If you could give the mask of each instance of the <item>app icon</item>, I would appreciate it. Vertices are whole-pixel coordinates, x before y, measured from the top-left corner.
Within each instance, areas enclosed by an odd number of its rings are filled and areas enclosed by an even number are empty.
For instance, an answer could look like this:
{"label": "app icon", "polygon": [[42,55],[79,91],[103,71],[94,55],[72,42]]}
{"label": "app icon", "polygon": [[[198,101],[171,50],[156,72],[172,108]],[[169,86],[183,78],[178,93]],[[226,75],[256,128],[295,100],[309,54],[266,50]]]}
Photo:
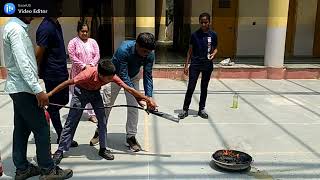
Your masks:
{"label": "app icon", "polygon": [[14,4],[12,3],[6,3],[4,6],[4,10],[5,14],[10,15],[14,14],[16,10],[16,8]]}

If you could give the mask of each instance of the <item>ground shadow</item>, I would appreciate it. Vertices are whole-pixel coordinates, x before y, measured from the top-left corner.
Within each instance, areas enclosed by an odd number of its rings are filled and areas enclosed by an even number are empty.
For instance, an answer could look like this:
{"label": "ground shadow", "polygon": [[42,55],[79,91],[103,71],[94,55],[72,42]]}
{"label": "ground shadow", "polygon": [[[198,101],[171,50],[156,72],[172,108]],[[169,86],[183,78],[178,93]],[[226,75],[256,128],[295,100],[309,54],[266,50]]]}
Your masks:
{"label": "ground shadow", "polygon": [[1,178],[5,179],[9,177],[12,177],[13,180],[15,175],[14,169],[15,171],[15,167],[13,163],[12,157],[8,158],[6,158],[1,160],[3,165],[4,174],[3,175],[0,179],[3,179]]}
{"label": "ground shadow", "polygon": [[[57,141],[58,137],[56,133],[53,129],[50,129],[50,143],[53,144],[57,144],[58,142]],[[35,144],[35,140],[32,132],[31,134],[29,135],[33,137],[28,141],[28,144]]]}
{"label": "ground shadow", "polygon": [[[198,117],[198,111],[191,109],[188,110],[188,114],[190,117],[190,115],[194,117]],[[175,112],[173,113],[177,114],[182,113],[183,110],[181,109],[177,109],[173,111]]]}
{"label": "ground shadow", "polygon": [[70,150],[69,151],[64,153],[64,157],[67,158],[73,158],[79,156],[81,157],[84,156],[89,160],[100,160],[103,158],[98,155],[98,149],[94,147],[89,145],[90,144],[80,144],[79,146],[74,148],[70,148]]}
{"label": "ground shadow", "polygon": [[116,151],[111,153],[116,154],[122,155],[125,154],[142,156],[167,157],[171,157],[171,155],[166,154],[148,153],[147,151],[143,150],[138,152],[134,152],[132,151],[125,145],[126,135],[125,133],[108,133],[107,136],[107,140],[108,148],[109,148]]}
{"label": "ground shadow", "polygon": [[[82,117],[81,115],[80,121],[88,121],[89,117],[89,115],[87,113],[83,112]],[[70,112],[67,113],[63,115],[62,114],[61,121],[62,119],[64,123],[67,118],[69,113]]]}
{"label": "ground shadow", "polygon": [[222,173],[226,173],[241,174],[246,174],[250,172],[251,168],[251,166],[250,166],[247,168],[243,170],[232,170],[224,169],[216,165],[214,161],[210,161],[209,166],[214,170]]}
{"label": "ground shadow", "polygon": [[126,138],[126,134],[124,133],[108,133],[107,136],[107,146],[112,149],[115,150],[125,152],[129,151],[129,149],[125,144]]}

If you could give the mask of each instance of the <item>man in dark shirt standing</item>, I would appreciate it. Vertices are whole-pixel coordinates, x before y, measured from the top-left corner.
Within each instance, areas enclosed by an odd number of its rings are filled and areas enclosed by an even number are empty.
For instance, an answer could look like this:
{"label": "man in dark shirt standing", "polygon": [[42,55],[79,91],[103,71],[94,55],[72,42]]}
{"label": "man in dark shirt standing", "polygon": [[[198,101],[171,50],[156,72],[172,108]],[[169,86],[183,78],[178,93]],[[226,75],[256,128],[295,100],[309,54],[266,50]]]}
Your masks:
{"label": "man in dark shirt standing", "polygon": [[[39,72],[40,78],[44,80],[46,91],[48,92],[52,90],[61,83],[68,79],[69,76],[67,68],[67,63],[66,54],[63,35],[61,26],[58,21],[58,17],[60,17],[62,13],[62,1],[58,1],[56,17],[45,17],[39,26],[36,33],[36,41],[37,45],[36,50],[36,58],[38,62]],[[57,143],[59,143],[60,137],[62,131],[62,127],[59,109],[60,111],[61,107],[49,105],[48,109],[47,109],[50,115],[52,123],[58,136]],[[69,100],[69,88],[64,89],[48,99],[52,103],[66,105]],[[72,147],[76,147],[78,143],[73,140]]]}
{"label": "man in dark shirt standing", "polygon": [[[112,61],[116,68],[116,74],[129,86],[139,91],[140,72],[140,68],[143,67],[143,82],[145,94],[152,101],[153,89],[153,85],[152,70],[155,57],[153,50],[154,50],[156,45],[154,36],[150,33],[145,32],[139,34],[136,41],[124,41],[116,51],[112,58]],[[132,150],[136,152],[141,150],[141,147],[135,137],[137,133],[138,119],[138,109],[132,108],[128,108],[127,113],[127,117],[126,130],[127,134],[126,139],[126,143],[130,148]],[[110,85],[104,88],[104,94],[105,102],[109,105],[113,105],[119,92],[121,87],[114,83],[110,83]],[[130,93],[125,92],[127,103],[129,105],[137,106],[138,105],[134,97]],[[98,142],[98,131],[96,131],[95,135],[91,141],[90,140],[90,145],[93,145]],[[109,107],[105,111],[108,119],[111,109]]]}
{"label": "man in dark shirt standing", "polygon": [[[188,112],[192,97],[194,91],[197,83],[198,78],[200,73],[202,74],[201,81],[201,93],[200,98],[198,115],[203,118],[207,120],[208,115],[205,111],[205,106],[207,95],[207,90],[213,69],[213,60],[217,52],[217,36],[215,32],[210,29],[210,15],[207,13],[202,13],[199,17],[200,29],[195,32],[191,35],[189,51],[188,52],[184,68],[185,75],[189,75],[189,79],[188,88],[185,97],[183,108],[183,112],[179,114],[179,118],[183,119],[188,116]],[[188,66],[191,58],[191,63],[189,69]]]}

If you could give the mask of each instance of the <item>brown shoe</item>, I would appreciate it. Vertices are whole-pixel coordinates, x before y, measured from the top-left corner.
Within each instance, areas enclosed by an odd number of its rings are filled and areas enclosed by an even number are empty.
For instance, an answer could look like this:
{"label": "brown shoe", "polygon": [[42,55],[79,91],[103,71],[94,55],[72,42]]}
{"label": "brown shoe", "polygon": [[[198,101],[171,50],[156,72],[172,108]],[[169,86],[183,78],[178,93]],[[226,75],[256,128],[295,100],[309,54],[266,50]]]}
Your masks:
{"label": "brown shoe", "polygon": [[138,152],[142,150],[141,146],[136,139],[135,136],[133,136],[131,137],[126,139],[126,146],[127,146],[134,152]]}
{"label": "brown shoe", "polygon": [[16,171],[15,180],[23,180],[27,179],[31,177],[40,175],[40,171],[41,172],[39,167],[32,164],[31,163],[27,169],[23,171],[19,170]]}
{"label": "brown shoe", "polygon": [[96,117],[97,116],[92,116],[87,120],[92,122],[94,123],[97,123],[98,121]]}
{"label": "brown shoe", "polygon": [[100,148],[98,155],[99,153],[99,157],[100,156],[107,160],[114,160],[114,155],[111,154],[111,151],[106,149],[107,148],[102,148],[101,150]]}
{"label": "brown shoe", "polygon": [[93,146],[98,144],[99,142],[99,133],[97,128],[93,137],[90,141],[90,146]]}
{"label": "brown shoe", "polygon": [[51,171],[46,174],[42,174],[39,178],[41,180],[56,180],[60,179],[58,180],[68,179],[72,177],[73,175],[73,171],[71,169],[67,169],[63,170],[58,166],[54,167]]}

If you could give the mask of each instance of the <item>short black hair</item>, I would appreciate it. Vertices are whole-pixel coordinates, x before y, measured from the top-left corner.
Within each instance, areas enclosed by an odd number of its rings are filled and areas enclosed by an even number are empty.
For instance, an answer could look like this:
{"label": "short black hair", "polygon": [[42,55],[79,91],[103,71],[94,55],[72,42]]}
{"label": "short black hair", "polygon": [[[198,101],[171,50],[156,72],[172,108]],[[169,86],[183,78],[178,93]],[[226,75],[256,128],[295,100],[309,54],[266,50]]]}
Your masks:
{"label": "short black hair", "polygon": [[210,14],[205,12],[203,13],[201,13],[199,17],[199,21],[202,19],[200,18],[206,17],[210,23]]}
{"label": "short black hair", "polygon": [[98,63],[98,73],[103,76],[112,76],[116,74],[116,69],[114,65],[111,61],[112,60],[104,59],[100,59]]}
{"label": "short black hair", "polygon": [[89,32],[89,26],[87,21],[85,20],[80,20],[79,22],[78,20],[77,31],[78,32],[80,32],[83,27],[83,26],[87,26]]}
{"label": "short black hair", "polygon": [[148,49],[149,50],[155,50],[156,44],[155,38],[154,35],[148,32],[144,32],[139,34],[136,40],[136,43],[138,43],[139,47]]}

